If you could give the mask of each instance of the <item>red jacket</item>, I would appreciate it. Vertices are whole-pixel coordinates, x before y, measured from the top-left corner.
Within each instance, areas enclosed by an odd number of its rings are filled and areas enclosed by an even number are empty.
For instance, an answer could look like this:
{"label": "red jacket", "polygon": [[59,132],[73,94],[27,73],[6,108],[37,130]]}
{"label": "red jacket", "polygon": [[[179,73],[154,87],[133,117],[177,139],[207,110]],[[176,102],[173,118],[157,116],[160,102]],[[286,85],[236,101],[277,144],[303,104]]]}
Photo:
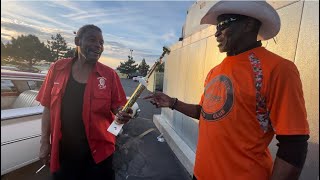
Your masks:
{"label": "red jacket", "polygon": [[[116,108],[120,106],[124,106],[126,102],[126,96],[118,76],[114,70],[98,62],[97,62],[89,76],[85,90],[82,115],[86,134],[93,158],[97,164],[102,161],[115,152],[115,136],[108,132],[107,129],[114,119],[111,109]],[[36,99],[44,106],[50,109],[51,129],[51,155],[50,166],[51,172],[55,172],[60,168],[59,157],[59,141],[62,139],[61,129],[61,103],[70,74],[73,59],[69,58],[59,60],[50,67],[49,71]]]}

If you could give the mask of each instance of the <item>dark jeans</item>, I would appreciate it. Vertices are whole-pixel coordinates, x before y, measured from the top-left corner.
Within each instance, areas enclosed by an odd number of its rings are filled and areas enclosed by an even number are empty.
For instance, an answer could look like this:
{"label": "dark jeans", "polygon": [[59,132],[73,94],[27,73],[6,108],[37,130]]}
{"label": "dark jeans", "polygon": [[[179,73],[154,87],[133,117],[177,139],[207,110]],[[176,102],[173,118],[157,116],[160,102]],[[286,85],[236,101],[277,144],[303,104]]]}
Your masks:
{"label": "dark jeans", "polygon": [[89,157],[85,160],[81,162],[72,161],[74,162],[72,162],[60,159],[60,168],[57,172],[53,174],[53,179],[56,180],[115,180],[115,173],[112,167],[112,165],[113,155],[112,155],[100,163],[96,164],[91,156]]}

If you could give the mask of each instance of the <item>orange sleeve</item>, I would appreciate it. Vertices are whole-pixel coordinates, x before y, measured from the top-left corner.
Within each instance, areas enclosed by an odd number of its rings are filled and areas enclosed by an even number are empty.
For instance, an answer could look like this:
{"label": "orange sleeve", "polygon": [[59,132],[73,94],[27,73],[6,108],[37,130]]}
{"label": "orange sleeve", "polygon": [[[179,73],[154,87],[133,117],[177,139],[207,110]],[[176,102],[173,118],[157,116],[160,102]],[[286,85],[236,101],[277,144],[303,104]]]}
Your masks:
{"label": "orange sleeve", "polygon": [[269,82],[269,86],[270,88],[267,95],[267,99],[268,107],[270,111],[270,117],[272,125],[277,135],[296,135],[309,134],[309,127],[307,119],[305,104],[300,76],[297,68],[293,62],[287,60],[282,62],[276,66],[271,75]]}
{"label": "orange sleeve", "polygon": [[54,65],[52,65],[49,70],[43,83],[36,98],[36,100],[40,102],[41,105],[46,107],[49,108],[50,108],[51,96],[51,92],[53,85],[53,77]]}

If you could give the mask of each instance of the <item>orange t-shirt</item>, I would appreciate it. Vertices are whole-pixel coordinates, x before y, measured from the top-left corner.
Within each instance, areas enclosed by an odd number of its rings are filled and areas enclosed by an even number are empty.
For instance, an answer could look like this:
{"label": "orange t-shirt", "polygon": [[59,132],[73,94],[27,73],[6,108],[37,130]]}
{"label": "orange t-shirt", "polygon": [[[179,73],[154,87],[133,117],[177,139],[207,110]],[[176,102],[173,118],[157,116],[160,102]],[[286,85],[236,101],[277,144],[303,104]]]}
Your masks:
{"label": "orange t-shirt", "polygon": [[264,180],[269,179],[272,171],[273,164],[271,155],[269,151],[268,146],[275,134],[280,135],[286,135],[309,134],[309,129],[306,114],[305,104],[303,96],[302,86],[298,71],[294,63],[276,55],[262,47],[258,47],[235,56],[229,56],[224,59],[223,62],[211,70],[208,74],[204,85],[205,89],[200,102],[202,109],[200,117],[198,143],[194,170],[194,174],[198,180]]}

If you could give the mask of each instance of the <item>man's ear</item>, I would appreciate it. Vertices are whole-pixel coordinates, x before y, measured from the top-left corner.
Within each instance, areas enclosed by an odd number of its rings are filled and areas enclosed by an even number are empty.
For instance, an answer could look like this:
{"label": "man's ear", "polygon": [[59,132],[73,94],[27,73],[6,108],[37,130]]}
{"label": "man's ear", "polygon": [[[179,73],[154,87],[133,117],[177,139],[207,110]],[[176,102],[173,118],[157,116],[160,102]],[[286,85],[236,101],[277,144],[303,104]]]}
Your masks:
{"label": "man's ear", "polygon": [[250,18],[249,17],[246,21],[246,25],[244,31],[247,32],[251,32],[255,30],[256,26],[256,21],[254,19]]}
{"label": "man's ear", "polygon": [[79,37],[75,37],[74,41],[76,46],[80,46],[80,38]]}

